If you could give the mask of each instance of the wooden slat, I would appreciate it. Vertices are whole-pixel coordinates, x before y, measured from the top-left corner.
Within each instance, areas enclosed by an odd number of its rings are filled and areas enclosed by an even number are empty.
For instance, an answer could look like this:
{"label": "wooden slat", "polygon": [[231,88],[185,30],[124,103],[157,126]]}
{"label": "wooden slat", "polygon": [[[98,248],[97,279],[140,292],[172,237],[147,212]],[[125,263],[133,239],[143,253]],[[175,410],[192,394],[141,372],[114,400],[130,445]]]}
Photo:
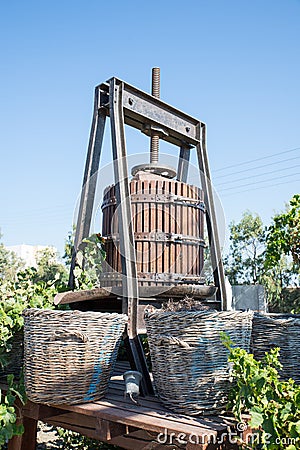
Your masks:
{"label": "wooden slat", "polygon": [[[156,248],[157,242],[150,242],[149,245],[149,272],[154,273],[156,273]],[[156,232],[156,216],[157,212],[156,210],[156,206],[155,202],[150,204],[149,219],[149,224],[150,232]],[[151,180],[149,184],[149,194],[156,194],[156,185],[157,181],[155,180]]]}
{"label": "wooden slat", "polygon": [[[137,203],[136,206],[137,210],[137,214],[135,218],[135,228],[136,232],[141,232],[143,220],[144,220],[143,211],[143,204],[141,203]],[[136,241],[136,246],[138,253],[139,257],[138,266],[138,272],[143,272],[143,253],[144,249],[143,246],[143,242]],[[136,194],[141,195],[142,195],[144,187],[144,183],[140,180],[136,180],[138,181],[135,181],[135,190]],[[141,282],[141,285],[143,285],[143,282]]]}
{"label": "wooden slat", "polygon": [[157,402],[156,402],[142,398],[143,399],[139,399],[140,406],[137,406],[130,402],[130,400],[120,400],[120,397],[118,395],[110,394],[106,401],[111,404],[116,404],[118,401],[118,407],[126,409],[132,411],[135,413],[142,413],[142,412],[148,416],[160,417],[169,421],[184,423],[191,426],[198,427],[206,427],[211,428],[212,424],[215,430],[219,431],[224,429],[225,424],[221,419],[217,420],[216,417],[214,420],[204,419],[199,418],[199,419],[173,413],[165,408],[160,404],[158,408]]}
{"label": "wooden slat", "polygon": [[135,405],[129,400],[122,399],[118,396],[112,396],[102,401],[96,403],[102,403],[100,404],[109,403],[111,406],[116,405],[121,408],[132,411],[134,413],[143,414],[160,418],[176,422],[185,423],[190,426],[210,428],[213,422],[215,429],[220,430],[224,429],[224,423],[220,420],[216,420],[212,421],[208,419],[202,418],[194,418],[192,417],[174,413],[160,405],[156,402],[141,398],[139,400],[140,405]]}
{"label": "wooden slat", "polygon": [[107,421],[107,420],[95,417],[85,416],[81,414],[75,413],[65,413],[60,416],[50,417],[47,419],[47,423],[54,426],[60,426],[64,428],[79,432],[80,433],[91,438],[96,439],[103,441],[108,441],[117,436],[125,434],[127,430],[126,426],[122,424]]}
{"label": "wooden slat", "polygon": [[55,427],[59,427],[78,433],[91,439],[99,440],[99,437],[95,430],[91,429],[88,430],[83,428],[79,425],[69,424],[62,424],[58,421],[52,420],[47,422],[48,424],[53,426]]}
{"label": "wooden slat", "polygon": [[[163,273],[163,258],[164,244],[157,241],[156,246],[156,273]],[[158,232],[162,231],[162,227],[163,207],[161,204],[156,204],[156,228],[157,232]],[[160,196],[163,192],[163,181],[159,180],[158,180],[156,184],[156,194]]]}
{"label": "wooden slat", "polygon": [[218,432],[215,428],[222,429],[222,426],[214,424],[212,425],[208,422],[195,425],[175,421],[171,419],[167,419],[155,411],[140,406],[137,412],[127,405],[123,408],[106,400],[100,402],[81,405],[73,405],[65,407],[70,411],[89,416],[96,417],[100,417],[106,420],[131,426],[156,432],[160,432],[167,429],[171,432],[183,432],[191,434],[196,433],[199,435],[208,433],[215,434]]}
{"label": "wooden slat", "polygon": [[[169,246],[169,272],[172,273],[177,273],[176,270],[176,253],[175,248],[176,244],[172,242]],[[176,216],[176,211],[175,206],[174,204],[170,204],[170,210],[169,223],[170,233],[176,233],[177,223],[178,219]],[[175,187],[177,183],[178,182],[171,181],[170,184],[170,193],[175,194]]]}
{"label": "wooden slat", "polygon": [[132,450],[176,450],[175,445],[161,444],[157,441],[157,434],[150,433],[143,430],[139,430],[134,432],[133,432],[124,436],[116,438],[111,441],[112,444],[120,446],[125,449]]}
{"label": "wooden slat", "polygon": [[91,290],[75,291],[70,291],[62,293],[58,293],[54,298],[54,305],[78,302],[88,300],[95,300],[115,296],[108,291],[102,288],[96,288]]}

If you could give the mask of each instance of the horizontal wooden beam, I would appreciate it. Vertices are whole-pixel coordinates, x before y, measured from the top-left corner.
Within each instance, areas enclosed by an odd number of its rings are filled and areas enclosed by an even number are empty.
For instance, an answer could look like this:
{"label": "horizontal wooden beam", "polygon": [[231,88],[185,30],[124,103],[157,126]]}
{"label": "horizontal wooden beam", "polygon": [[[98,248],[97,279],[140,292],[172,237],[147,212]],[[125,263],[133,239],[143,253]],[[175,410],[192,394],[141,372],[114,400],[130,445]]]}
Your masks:
{"label": "horizontal wooden beam", "polygon": [[89,290],[73,291],[69,291],[57,294],[54,298],[54,305],[86,301],[87,300],[98,300],[103,298],[116,297],[109,291],[105,289],[101,288],[96,288]]}
{"label": "horizontal wooden beam", "polygon": [[[186,295],[192,296],[196,299],[206,299],[213,296],[216,291],[216,286],[180,284],[179,285],[170,287],[154,286],[139,286],[139,296],[141,299],[146,298],[159,298],[182,297]],[[54,305],[86,301],[91,300],[97,300],[120,297],[122,296],[122,287],[113,287],[109,288],[95,288],[90,290],[72,291],[57,294],[54,298]]]}

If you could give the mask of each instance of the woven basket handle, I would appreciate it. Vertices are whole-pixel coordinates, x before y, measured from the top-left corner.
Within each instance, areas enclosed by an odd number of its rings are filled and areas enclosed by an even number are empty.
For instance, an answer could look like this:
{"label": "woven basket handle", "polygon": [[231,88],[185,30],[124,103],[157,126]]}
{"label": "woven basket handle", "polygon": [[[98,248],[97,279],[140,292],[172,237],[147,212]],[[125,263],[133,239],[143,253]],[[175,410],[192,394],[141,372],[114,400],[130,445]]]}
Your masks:
{"label": "woven basket handle", "polygon": [[184,348],[191,348],[190,345],[186,342],[180,339],[173,336],[159,335],[158,334],[156,342],[158,346],[159,345],[168,344],[178,345]]}
{"label": "woven basket handle", "polygon": [[59,330],[55,330],[53,334],[52,335],[52,340],[58,339],[64,337],[68,337],[75,336],[82,340],[85,343],[89,341],[89,340],[88,336],[78,331],[71,331],[67,329],[63,329],[63,328]]}

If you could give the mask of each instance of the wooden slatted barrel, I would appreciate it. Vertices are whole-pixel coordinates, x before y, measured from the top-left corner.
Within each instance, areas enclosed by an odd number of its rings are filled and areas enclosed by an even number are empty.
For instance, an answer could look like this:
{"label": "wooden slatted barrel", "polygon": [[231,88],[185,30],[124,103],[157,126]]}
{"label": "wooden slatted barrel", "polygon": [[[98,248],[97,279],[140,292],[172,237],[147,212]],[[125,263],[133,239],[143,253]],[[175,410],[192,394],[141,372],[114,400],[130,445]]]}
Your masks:
{"label": "wooden slatted barrel", "polygon": [[[156,175],[139,172],[130,182],[130,194],[138,276],[138,282],[140,286],[172,286],[184,283],[203,284],[204,280],[202,272],[204,261],[204,219],[205,209],[203,199],[203,193],[200,188]],[[105,189],[102,207],[103,214],[102,235],[105,240],[106,259],[101,279],[101,286],[105,287],[121,285],[121,276],[122,272],[119,242],[117,209],[115,193],[115,186],[111,185]]]}

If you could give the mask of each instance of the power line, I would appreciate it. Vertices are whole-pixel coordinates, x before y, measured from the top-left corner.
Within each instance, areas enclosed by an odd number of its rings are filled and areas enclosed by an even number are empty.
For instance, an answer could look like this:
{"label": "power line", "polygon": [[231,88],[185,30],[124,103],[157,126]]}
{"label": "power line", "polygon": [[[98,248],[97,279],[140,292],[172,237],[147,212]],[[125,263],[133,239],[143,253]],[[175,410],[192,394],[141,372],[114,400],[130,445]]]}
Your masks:
{"label": "power line", "polygon": [[[276,187],[276,186],[290,183],[292,181],[288,180],[290,181],[286,181],[278,183],[265,186],[261,186],[256,188],[248,189],[231,193],[229,193],[222,195],[222,199],[224,197],[228,197],[234,195],[236,195],[242,193],[258,190],[264,189],[272,187]],[[300,182],[300,179],[296,180],[293,180],[293,182]]]}
{"label": "power line", "polygon": [[264,180],[257,182],[248,183],[237,186],[232,187],[219,190],[221,191],[219,192],[229,191],[227,190],[237,189],[241,187],[248,186],[252,186],[254,185],[263,183],[271,181],[285,178],[290,177],[297,175],[299,175],[299,173],[293,173],[295,174],[290,174],[279,177],[275,177],[265,180]]}
{"label": "power line", "polygon": [[[300,167],[300,164],[292,166],[290,166],[285,168],[281,168],[273,171],[265,172],[264,172],[260,174],[255,174],[255,177],[260,177],[266,175],[270,175],[274,173],[282,172],[286,170],[293,169],[297,167]],[[248,179],[253,179],[253,175],[250,176],[241,178],[239,178],[235,180],[226,181],[215,185],[215,187],[217,187],[223,185],[234,183]]]}
{"label": "power line", "polygon": [[223,167],[219,169],[214,170],[214,172],[217,172],[229,169],[230,168],[241,166],[247,164],[248,164],[262,160],[272,158],[275,156],[276,156],[288,153],[293,152],[300,149],[300,147],[296,147],[296,148],[285,150],[287,151],[281,151],[281,152],[266,156],[258,158],[251,160],[245,161],[237,164],[233,164],[228,166]]}
{"label": "power line", "polygon": [[266,167],[272,166],[285,162],[295,160],[300,158],[300,156],[296,156],[298,157],[289,158],[279,161],[258,166],[257,166],[239,171],[235,172],[231,172],[231,173],[218,176],[212,178],[217,179],[227,177],[229,176],[247,172]]}

